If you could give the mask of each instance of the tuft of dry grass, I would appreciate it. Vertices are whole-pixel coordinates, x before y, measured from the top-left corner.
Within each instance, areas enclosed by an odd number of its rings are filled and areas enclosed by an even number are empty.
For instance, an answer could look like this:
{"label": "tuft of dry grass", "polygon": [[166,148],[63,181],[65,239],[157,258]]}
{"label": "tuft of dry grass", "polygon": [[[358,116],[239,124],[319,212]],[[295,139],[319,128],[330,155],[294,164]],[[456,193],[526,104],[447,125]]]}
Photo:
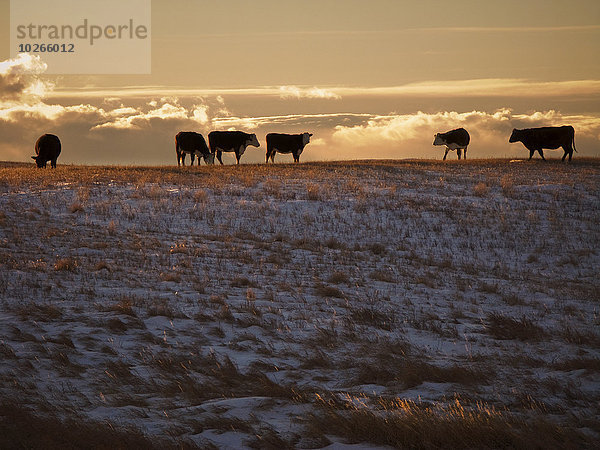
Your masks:
{"label": "tuft of dry grass", "polygon": [[344,272],[338,271],[334,271],[329,277],[327,281],[330,283],[339,284],[347,284],[350,282],[350,278],[348,274]]}
{"label": "tuft of dry grass", "polygon": [[395,323],[395,318],[393,314],[386,314],[377,310],[372,307],[360,307],[358,308],[351,308],[348,320],[352,323],[371,326],[385,330],[390,331]]}
{"label": "tuft of dry grass", "polygon": [[308,200],[315,201],[321,200],[322,195],[321,192],[321,186],[315,183],[308,183],[306,186],[306,192]]}
{"label": "tuft of dry grass", "polygon": [[480,182],[473,186],[473,194],[479,197],[484,197],[488,195],[490,189],[488,185],[484,182]]}
{"label": "tuft of dry grass", "polygon": [[389,446],[396,448],[433,449],[511,448],[516,449],[542,448],[547,449],[563,449],[592,448],[592,438],[580,432],[565,428],[541,417],[532,420],[522,419],[505,411],[500,411],[484,403],[479,403],[474,407],[465,407],[458,398],[448,405],[427,405],[404,399],[379,400],[379,410],[368,409],[362,398],[350,398],[343,402],[336,399],[322,397],[318,395],[316,401],[322,412],[310,413],[305,417],[307,433],[314,438],[333,434],[343,438],[349,443],[366,443]]}
{"label": "tuft of dry grass", "polygon": [[369,278],[373,280],[378,281],[390,283],[394,283],[396,282],[396,278],[394,274],[389,270],[385,269],[380,269],[372,271],[369,275]]}
{"label": "tuft of dry grass", "polygon": [[59,319],[63,316],[62,310],[56,305],[49,303],[35,303],[31,302],[16,306],[14,309],[15,313],[22,318],[28,320],[49,321],[53,321]]}
{"label": "tuft of dry grass", "polygon": [[241,288],[245,287],[252,288],[259,288],[258,284],[252,281],[245,277],[235,277],[231,282],[231,286],[234,287]]}
{"label": "tuft of dry grass", "polygon": [[389,358],[386,365],[375,362],[361,366],[353,382],[360,385],[368,384],[391,385],[400,385],[404,389],[414,388],[425,382],[442,383],[455,383],[467,386],[484,383],[488,377],[483,371],[455,364],[444,367],[434,365],[415,357],[404,357],[402,358]]}
{"label": "tuft of dry grass", "polygon": [[181,281],[181,275],[175,272],[164,272],[160,274],[160,276],[161,280],[167,282],[177,282],[177,283]]}
{"label": "tuft of dry grass", "polygon": [[329,286],[321,283],[317,283],[314,288],[315,294],[321,297],[340,298],[345,298],[345,293],[338,288],[333,286]]}
{"label": "tuft of dry grass", "polygon": [[66,258],[61,258],[57,259],[54,265],[54,270],[57,271],[69,271],[73,272],[77,269],[78,263],[76,259],[69,257],[64,257]]}
{"label": "tuft of dry grass", "polygon": [[95,422],[74,417],[67,420],[62,420],[53,412],[35,412],[17,403],[4,400],[0,402],[0,448],[6,448],[73,449],[77,448],[100,449],[194,449],[194,445],[184,440],[176,441],[154,436],[150,438],[137,429],[130,427],[122,427],[104,422]]}
{"label": "tuft of dry grass", "polygon": [[74,201],[69,208],[69,212],[72,213],[82,212],[84,211],[84,207],[82,203],[78,201]]}
{"label": "tuft of dry grass", "polygon": [[524,317],[517,319],[496,313],[492,313],[487,316],[485,326],[488,333],[496,339],[505,340],[510,340],[515,339],[523,341],[535,341],[544,338],[547,334],[542,327],[534,323],[531,319]]}

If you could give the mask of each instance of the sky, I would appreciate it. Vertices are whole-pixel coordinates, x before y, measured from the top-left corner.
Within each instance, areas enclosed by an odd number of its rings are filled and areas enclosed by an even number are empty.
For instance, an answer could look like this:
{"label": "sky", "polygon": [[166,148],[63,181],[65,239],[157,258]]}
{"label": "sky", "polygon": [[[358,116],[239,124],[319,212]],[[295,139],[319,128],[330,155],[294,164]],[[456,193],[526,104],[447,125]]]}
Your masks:
{"label": "sky", "polygon": [[[58,163],[93,164],[175,164],[174,136],[179,130],[196,131],[206,135],[212,130],[234,129],[256,133],[262,147],[248,149],[241,162],[264,162],[266,132],[303,133],[314,133],[300,160],[442,158],[444,149],[432,146],[433,134],[464,126],[471,135],[469,158],[528,157],[523,145],[507,143],[512,129],[569,124],[575,126],[577,156],[600,156],[600,3],[596,0],[484,2],[480,1],[322,0],[318,1],[152,0],[151,42],[152,46],[151,74],[136,75],[49,75],[42,54],[23,54],[11,60],[9,0],[0,0],[0,160],[29,161],[36,138],[46,132],[59,135],[64,147]],[[290,155],[277,155],[276,161],[291,162]],[[552,157],[562,157],[562,150],[545,152]],[[228,154],[223,159],[229,165],[235,159]]]}

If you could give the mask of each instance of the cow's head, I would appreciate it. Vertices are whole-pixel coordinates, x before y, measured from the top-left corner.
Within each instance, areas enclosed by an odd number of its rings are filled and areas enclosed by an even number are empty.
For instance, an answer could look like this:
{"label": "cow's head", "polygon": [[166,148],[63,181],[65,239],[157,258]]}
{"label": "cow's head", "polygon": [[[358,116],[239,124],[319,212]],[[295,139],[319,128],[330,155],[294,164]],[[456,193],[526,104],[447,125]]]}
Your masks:
{"label": "cow's head", "polygon": [[203,155],[203,157],[205,164],[207,164],[214,165],[215,153],[210,152],[208,153]]}
{"label": "cow's head", "polygon": [[446,142],[441,135],[441,133],[437,133],[434,138],[433,145],[437,146],[440,145],[446,145]]}
{"label": "cow's head", "polygon": [[314,135],[313,134],[306,132],[302,134],[303,144],[303,145],[307,145],[310,141],[310,137]]}
{"label": "cow's head", "polygon": [[256,134],[252,133],[254,134],[247,135],[249,136],[247,140],[246,141],[246,146],[249,146],[260,147],[260,144],[257,138]]}
{"label": "cow's head", "polygon": [[41,168],[46,167],[46,161],[42,158],[38,156],[31,156],[31,158],[35,161],[38,168]]}
{"label": "cow's head", "polygon": [[521,130],[515,129],[513,129],[512,133],[509,139],[509,143],[512,143],[520,141],[520,135]]}

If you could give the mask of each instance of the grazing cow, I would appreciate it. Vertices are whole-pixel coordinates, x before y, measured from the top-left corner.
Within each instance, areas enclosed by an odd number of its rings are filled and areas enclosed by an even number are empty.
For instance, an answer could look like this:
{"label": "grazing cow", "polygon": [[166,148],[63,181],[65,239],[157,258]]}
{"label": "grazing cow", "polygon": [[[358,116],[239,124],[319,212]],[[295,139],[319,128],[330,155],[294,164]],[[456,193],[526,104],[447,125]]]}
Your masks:
{"label": "grazing cow", "polygon": [[467,158],[467,148],[470,142],[470,137],[468,132],[463,128],[460,128],[444,133],[436,133],[433,145],[437,146],[445,144],[446,148],[443,160],[446,160],[447,155],[450,150],[457,150],[458,160],[461,160],[461,149],[464,149],[464,157]]}
{"label": "grazing cow", "polygon": [[222,166],[223,163],[221,158],[222,152],[235,152],[236,159],[238,165],[241,156],[245,151],[248,146],[260,147],[260,144],[255,134],[250,134],[239,131],[213,131],[208,134],[210,150],[214,156],[215,152],[217,157]]}
{"label": "grazing cow", "polygon": [[200,165],[200,158],[202,157],[206,164],[214,164],[214,153],[211,153],[204,138],[201,134],[194,132],[180,132],[175,136],[177,158],[178,166],[182,165],[185,166],[185,155],[190,153],[191,165],[193,166],[196,153],[198,157],[198,165]]}
{"label": "grazing cow", "polygon": [[292,153],[295,162],[299,163],[299,158],[305,146],[310,142],[310,137],[314,135],[306,132],[301,134],[291,134],[269,133],[266,137],[267,146],[266,159],[267,164],[270,157],[273,164],[276,152],[284,154]]}
{"label": "grazing cow", "polygon": [[37,156],[30,157],[36,162],[38,168],[46,168],[47,161],[51,161],[51,167],[56,168],[57,159],[61,152],[61,143],[58,137],[52,134],[44,134],[35,142],[35,151]]}
{"label": "grazing cow", "polygon": [[520,142],[530,151],[529,161],[531,160],[536,150],[540,155],[544,161],[543,149],[555,149],[562,147],[564,151],[562,162],[569,154],[569,161],[571,161],[574,149],[576,151],[574,140],[574,128],[571,126],[563,126],[559,127],[544,127],[518,130],[514,128],[509,139],[509,143]]}

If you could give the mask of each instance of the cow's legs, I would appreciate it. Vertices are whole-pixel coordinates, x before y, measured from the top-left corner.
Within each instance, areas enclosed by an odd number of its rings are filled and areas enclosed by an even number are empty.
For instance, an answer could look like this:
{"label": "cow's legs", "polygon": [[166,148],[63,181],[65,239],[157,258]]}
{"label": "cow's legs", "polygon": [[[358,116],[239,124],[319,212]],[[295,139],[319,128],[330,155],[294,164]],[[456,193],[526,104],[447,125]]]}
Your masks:
{"label": "cow's legs", "polygon": [[458,147],[457,152],[458,160],[462,159],[461,158],[461,149],[459,148]]}
{"label": "cow's legs", "polygon": [[534,154],[535,150],[530,150],[530,153],[529,160],[531,160]]}
{"label": "cow's legs", "polygon": [[[191,166],[195,165],[194,164],[195,158],[195,153],[191,153],[190,155],[191,161]],[[198,158],[198,166],[200,161]]]}
{"label": "cow's legs", "polygon": [[222,151],[218,150],[217,150],[216,154],[217,158],[221,165],[223,165],[222,158],[221,160]]}
{"label": "cow's legs", "polygon": [[538,153],[539,153],[542,159],[542,160],[546,161],[543,153],[543,151],[540,147],[540,149],[538,149]]}
{"label": "cow's legs", "polygon": [[236,160],[236,164],[239,165],[240,163],[240,159],[241,155],[237,152],[235,152]]}
{"label": "cow's legs", "polygon": [[445,153],[443,159],[445,161],[447,157],[447,155],[450,149],[448,148],[446,148]]}
{"label": "cow's legs", "polygon": [[53,159],[52,161],[51,159],[51,167],[55,169],[56,167],[57,159]]}
{"label": "cow's legs", "polygon": [[464,158],[466,161],[467,157],[467,147],[465,147],[464,150]]}
{"label": "cow's legs", "polygon": [[294,153],[293,155],[294,161],[295,163],[299,163],[299,156],[301,155],[297,154]]}
{"label": "cow's legs", "polygon": [[274,165],[274,160],[276,152],[274,150],[271,154],[271,161]]}

